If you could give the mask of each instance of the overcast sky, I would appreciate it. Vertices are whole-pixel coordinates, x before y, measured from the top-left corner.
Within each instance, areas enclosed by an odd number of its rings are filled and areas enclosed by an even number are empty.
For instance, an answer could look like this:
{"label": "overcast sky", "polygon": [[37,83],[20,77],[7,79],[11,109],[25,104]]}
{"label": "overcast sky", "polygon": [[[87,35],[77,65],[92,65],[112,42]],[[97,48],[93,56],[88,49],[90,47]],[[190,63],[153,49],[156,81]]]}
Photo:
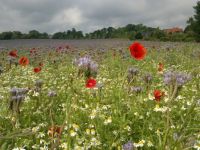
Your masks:
{"label": "overcast sky", "polygon": [[185,28],[186,22],[189,17],[194,15],[194,11],[193,6],[195,6],[198,0],[0,0],[0,32],[7,31],[12,31],[16,30],[24,32],[28,32],[30,30],[35,29],[42,32],[54,33],[60,31],[65,31],[74,27],[78,30],[83,30],[81,31],[88,32],[93,31],[100,28],[111,26],[116,27],[123,26],[129,24],[137,24],[142,23],[147,26],[165,28],[172,27],[176,26]]}

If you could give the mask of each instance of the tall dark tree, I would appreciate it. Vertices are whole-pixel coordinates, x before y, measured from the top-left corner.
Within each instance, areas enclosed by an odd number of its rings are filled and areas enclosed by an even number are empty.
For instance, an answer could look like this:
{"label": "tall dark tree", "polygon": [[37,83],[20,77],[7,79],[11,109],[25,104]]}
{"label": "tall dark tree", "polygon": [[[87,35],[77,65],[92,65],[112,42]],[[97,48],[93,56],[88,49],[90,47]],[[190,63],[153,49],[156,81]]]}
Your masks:
{"label": "tall dark tree", "polygon": [[200,42],[200,1],[198,1],[196,5],[196,6],[193,7],[195,11],[195,14],[192,18],[191,16],[187,22],[189,24],[186,28],[185,31],[191,31],[189,30],[193,31],[196,39],[196,41]]}

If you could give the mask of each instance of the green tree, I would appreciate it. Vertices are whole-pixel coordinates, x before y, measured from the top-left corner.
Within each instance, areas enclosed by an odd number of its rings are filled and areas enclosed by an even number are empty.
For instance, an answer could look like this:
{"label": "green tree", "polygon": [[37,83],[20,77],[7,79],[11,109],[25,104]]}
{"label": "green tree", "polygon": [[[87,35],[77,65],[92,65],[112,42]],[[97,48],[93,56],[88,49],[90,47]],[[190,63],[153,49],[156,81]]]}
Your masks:
{"label": "green tree", "polygon": [[21,39],[23,35],[20,31],[13,31],[12,34],[12,39]]}
{"label": "green tree", "polygon": [[49,37],[49,35],[45,32],[41,34],[40,33],[40,38],[43,39],[48,39]]}
{"label": "green tree", "polygon": [[137,34],[136,32],[135,39],[142,39],[143,37],[142,33],[141,32],[138,32]]}
{"label": "green tree", "polygon": [[33,39],[39,39],[41,34],[36,30],[31,30],[30,32],[29,30],[28,38]]}
{"label": "green tree", "polygon": [[187,26],[185,31],[189,31],[192,30],[195,36],[196,41],[200,42],[200,1],[198,1],[196,5],[196,6],[193,7],[195,11],[195,14],[192,18],[191,16],[187,22],[189,25]]}
{"label": "green tree", "polygon": [[65,37],[65,33],[63,32],[58,32],[54,34],[53,33],[52,39],[64,39]]}
{"label": "green tree", "polygon": [[11,32],[2,32],[0,35],[0,39],[3,40],[8,40],[12,39],[13,33]]}

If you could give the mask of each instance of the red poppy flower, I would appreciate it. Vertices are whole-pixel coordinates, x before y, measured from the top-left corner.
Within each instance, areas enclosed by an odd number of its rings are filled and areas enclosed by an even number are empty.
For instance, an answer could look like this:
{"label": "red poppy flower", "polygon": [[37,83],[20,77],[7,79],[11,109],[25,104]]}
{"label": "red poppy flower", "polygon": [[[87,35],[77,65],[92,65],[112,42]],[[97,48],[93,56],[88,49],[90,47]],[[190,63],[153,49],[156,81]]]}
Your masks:
{"label": "red poppy flower", "polygon": [[158,70],[159,72],[163,71],[164,65],[161,63],[159,63],[158,66]]}
{"label": "red poppy flower", "polygon": [[18,57],[17,54],[17,50],[13,50],[9,52],[9,56],[14,57]]}
{"label": "red poppy flower", "polygon": [[135,42],[131,45],[130,45],[129,49],[132,57],[136,59],[136,60],[140,60],[144,59],[144,57],[146,56],[147,50],[143,47],[144,46],[139,43],[140,42]]}
{"label": "red poppy flower", "polygon": [[25,66],[29,64],[29,59],[26,57],[24,56],[19,59],[19,64],[23,66]]}
{"label": "red poppy flower", "polygon": [[162,92],[159,90],[154,90],[154,94],[153,92],[154,96],[154,97],[156,101],[160,101],[162,97],[163,95],[164,97],[164,92]]}
{"label": "red poppy flower", "polygon": [[87,80],[86,83],[86,87],[89,88],[94,88],[96,85],[96,80],[91,78]]}
{"label": "red poppy flower", "polygon": [[39,73],[41,71],[41,67],[36,67],[32,70],[36,73]]}

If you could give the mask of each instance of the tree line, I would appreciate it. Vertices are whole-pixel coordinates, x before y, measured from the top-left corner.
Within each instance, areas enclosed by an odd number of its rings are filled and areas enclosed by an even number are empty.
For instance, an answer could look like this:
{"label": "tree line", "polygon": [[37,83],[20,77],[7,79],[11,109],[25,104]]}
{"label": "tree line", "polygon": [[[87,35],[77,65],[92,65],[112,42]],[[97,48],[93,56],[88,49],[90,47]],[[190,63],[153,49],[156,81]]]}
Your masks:
{"label": "tree line", "polygon": [[193,7],[195,11],[195,13],[193,17],[191,17],[187,20],[187,24],[188,24],[186,28],[185,29],[186,32],[194,36],[196,41],[199,42],[200,42],[200,1],[198,1],[196,5],[196,6]]}
{"label": "tree line", "polygon": [[165,32],[158,27],[159,28],[148,27],[142,24],[129,24],[123,27],[116,28],[112,27],[109,27],[97,30],[89,33],[83,34],[83,32],[82,31],[78,31],[74,28],[71,28],[73,29],[62,32],[58,32],[51,35],[45,32],[43,33],[38,32],[40,31],[34,30],[30,31],[26,34],[19,31],[8,32],[4,32],[0,33],[0,40],[19,39],[100,39],[121,38],[127,38],[131,40],[139,39],[148,40],[172,41],[196,41],[200,42],[200,1],[198,1],[196,6],[194,6],[195,14],[194,16],[189,18],[187,22],[187,26],[184,31],[185,32],[177,33],[171,33],[169,34]]}
{"label": "tree line", "polygon": [[52,35],[50,35],[46,33],[40,33],[40,32],[36,30],[28,31],[30,32],[26,34],[19,32],[21,31],[5,32],[0,33],[0,40],[21,39],[103,39],[120,38],[124,38],[132,40],[139,39],[148,40],[173,41],[183,41],[184,39],[184,34],[179,33],[168,35],[162,30],[158,28],[156,28],[148,27],[142,24],[135,25],[133,24],[129,24],[124,27],[115,28],[111,27],[100,29],[90,33],[83,34],[83,32],[82,31],[78,31],[74,28],[71,29],[64,32],[59,32],[55,33]]}
{"label": "tree line", "polygon": [[0,40],[4,40],[17,39],[48,39],[49,37],[49,35],[48,34],[44,32],[45,33],[40,33],[39,31],[35,30],[30,30],[32,31],[28,31],[30,32],[26,34],[24,33],[19,32],[21,31],[16,31],[10,32],[12,31],[4,32],[0,33]]}
{"label": "tree line", "polygon": [[78,31],[74,28],[71,29],[64,32],[59,32],[55,33],[52,35],[50,35],[46,33],[40,33],[40,32],[36,30],[28,31],[30,32],[26,34],[19,32],[21,31],[5,32],[0,33],[0,38],[1,40],[20,39],[102,39],[121,38],[128,38],[131,40],[137,39],[152,40],[170,40],[167,37],[166,33],[162,30],[158,28],[156,28],[148,27],[142,24],[135,25],[133,24],[129,24],[124,27],[115,28],[111,27],[101,29],[94,31],[90,33],[83,34],[83,32],[82,31]]}

